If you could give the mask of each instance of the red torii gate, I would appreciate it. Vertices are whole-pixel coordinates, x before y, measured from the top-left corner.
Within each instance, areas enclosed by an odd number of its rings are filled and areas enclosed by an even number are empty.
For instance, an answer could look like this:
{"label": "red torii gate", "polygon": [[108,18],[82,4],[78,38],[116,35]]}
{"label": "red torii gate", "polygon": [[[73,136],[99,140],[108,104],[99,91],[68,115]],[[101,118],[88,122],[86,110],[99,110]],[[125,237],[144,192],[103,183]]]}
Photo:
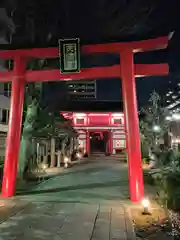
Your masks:
{"label": "red torii gate", "polygon": [[14,59],[14,67],[13,71],[0,73],[0,82],[8,82],[12,81],[12,88],[10,110],[8,134],[7,138],[4,169],[4,173],[2,187],[2,197],[12,197],[15,193],[15,189],[20,141],[24,95],[24,87],[26,82],[41,82],[50,81],[86,79],[92,79],[118,77],[122,79],[122,88],[124,104],[124,109],[126,132],[126,140],[128,148],[128,157],[129,179],[130,195],[132,202],[138,202],[144,197],[144,188],[141,158],[140,140],[138,115],[136,93],[136,88],[135,77],[159,75],[168,75],[168,64],[134,64],[133,58],[133,54],[138,52],[149,51],[166,48],[168,44],[168,37],[161,37],[159,38],[135,42],[102,44],[82,46],[81,50],[84,54],[103,53],[120,53],[121,64],[108,67],[98,67],[82,69],[80,73],[68,74],[61,74],[59,70],[40,70],[34,71],[30,70],[26,70],[26,66],[27,58],[57,58],[59,55],[59,51],[58,47],[54,48],[44,48],[20,50],[4,50],[0,51],[0,59]]}

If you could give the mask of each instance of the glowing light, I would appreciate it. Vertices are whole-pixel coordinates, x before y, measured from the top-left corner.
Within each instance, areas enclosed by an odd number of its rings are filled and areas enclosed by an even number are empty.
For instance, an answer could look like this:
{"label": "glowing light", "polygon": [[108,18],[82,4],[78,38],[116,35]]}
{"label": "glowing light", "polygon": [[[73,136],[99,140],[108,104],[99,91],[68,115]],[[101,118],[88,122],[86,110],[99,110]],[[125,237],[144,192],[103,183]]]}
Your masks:
{"label": "glowing light", "polygon": [[149,199],[148,198],[144,198],[141,203],[143,207],[143,211],[142,214],[145,215],[150,215],[149,209],[150,203]]}
{"label": "glowing light", "polygon": [[82,158],[82,156],[79,152],[76,154],[77,158],[80,158],[78,159]]}
{"label": "glowing light", "polygon": [[69,158],[68,157],[64,157],[64,162],[66,162],[64,163],[69,162]]}
{"label": "glowing light", "polygon": [[170,116],[166,116],[166,118],[164,118],[168,121],[171,121],[172,119],[172,117]]}
{"label": "glowing light", "polygon": [[87,115],[84,113],[76,113],[75,112],[74,117],[79,118],[83,118]]}
{"label": "glowing light", "polygon": [[68,159],[68,157],[64,157],[64,167],[67,168],[68,168],[69,157]]}
{"label": "glowing light", "polygon": [[153,131],[155,132],[159,132],[161,130],[160,126],[156,125],[153,126]]}
{"label": "glowing light", "polygon": [[[174,120],[180,120],[180,114],[176,113],[177,114],[173,114],[172,117]],[[173,111],[174,111],[174,110],[173,109]]]}
{"label": "glowing light", "polygon": [[142,204],[144,208],[148,208],[150,204],[149,199],[146,198],[142,200]]}
{"label": "glowing light", "polygon": [[172,143],[180,143],[180,139],[176,138],[177,139],[172,139]]}
{"label": "glowing light", "polygon": [[48,168],[48,164],[42,164],[41,167],[43,169],[47,169]]}
{"label": "glowing light", "polygon": [[109,116],[109,114],[107,113],[91,113],[87,115],[90,116],[101,116],[99,117],[104,116]]}
{"label": "glowing light", "polygon": [[123,113],[115,113],[111,115],[114,117],[119,117],[123,116]]}

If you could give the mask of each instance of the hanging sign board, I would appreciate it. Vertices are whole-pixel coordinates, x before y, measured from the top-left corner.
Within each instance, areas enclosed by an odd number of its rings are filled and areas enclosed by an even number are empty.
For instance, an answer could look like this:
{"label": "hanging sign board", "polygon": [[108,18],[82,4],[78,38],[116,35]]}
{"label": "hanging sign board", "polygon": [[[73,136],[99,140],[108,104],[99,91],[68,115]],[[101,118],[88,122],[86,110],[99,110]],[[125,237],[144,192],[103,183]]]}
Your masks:
{"label": "hanging sign board", "polygon": [[61,73],[66,74],[71,73],[75,73],[80,72],[80,40],[77,38],[73,39],[60,39],[59,41],[59,45],[60,63],[60,69]]}

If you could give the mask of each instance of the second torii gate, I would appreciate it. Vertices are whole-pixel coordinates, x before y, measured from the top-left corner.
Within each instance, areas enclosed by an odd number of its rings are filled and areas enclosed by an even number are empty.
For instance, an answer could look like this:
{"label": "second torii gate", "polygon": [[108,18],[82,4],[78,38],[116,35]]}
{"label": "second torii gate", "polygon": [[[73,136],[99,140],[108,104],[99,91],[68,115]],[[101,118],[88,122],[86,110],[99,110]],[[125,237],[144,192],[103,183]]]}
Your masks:
{"label": "second torii gate", "polygon": [[24,97],[24,88],[26,83],[35,82],[55,81],[66,80],[109,78],[122,78],[122,89],[124,105],[124,109],[126,132],[126,136],[128,149],[128,159],[129,179],[130,197],[133,202],[140,202],[144,195],[144,189],[141,154],[138,113],[137,106],[135,77],[139,77],[159,75],[168,75],[168,64],[135,64],[134,66],[133,54],[138,52],[149,51],[166,48],[168,44],[168,37],[161,37],[159,38],[135,42],[102,44],[82,46],[82,51],[84,54],[103,53],[120,53],[120,64],[118,65],[107,67],[98,67],[83,69],[78,73],[65,75],[61,74],[59,70],[40,70],[38,71],[26,70],[27,58],[57,58],[59,55],[59,51],[58,47],[54,48],[46,48],[15,50],[4,50],[0,51],[0,59],[14,59],[14,67],[13,71],[0,73],[0,82],[12,82],[12,88],[10,110],[8,134],[7,138],[4,168],[4,173],[2,187],[2,197],[11,197],[15,194],[18,160],[22,122],[22,117]]}

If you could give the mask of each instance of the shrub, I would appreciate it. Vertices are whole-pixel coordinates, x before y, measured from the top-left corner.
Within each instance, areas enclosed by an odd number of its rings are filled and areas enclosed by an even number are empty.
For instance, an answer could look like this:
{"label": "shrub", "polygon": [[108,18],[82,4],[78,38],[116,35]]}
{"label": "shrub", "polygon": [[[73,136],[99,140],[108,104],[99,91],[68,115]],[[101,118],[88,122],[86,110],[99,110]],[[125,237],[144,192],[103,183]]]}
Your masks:
{"label": "shrub", "polygon": [[146,142],[141,142],[141,152],[142,158],[147,158],[148,160],[149,156],[149,148]]}
{"label": "shrub", "polygon": [[142,158],[143,165],[144,164],[149,164],[150,160],[150,158],[148,157],[144,158]]}
{"label": "shrub", "polygon": [[179,201],[180,203],[180,171],[172,171],[172,167],[166,167],[152,170],[151,170],[145,173],[145,182],[151,185],[153,184],[156,185],[157,189],[157,194],[156,198],[159,204],[165,206],[163,207],[168,208],[173,210],[180,211],[180,206]]}

